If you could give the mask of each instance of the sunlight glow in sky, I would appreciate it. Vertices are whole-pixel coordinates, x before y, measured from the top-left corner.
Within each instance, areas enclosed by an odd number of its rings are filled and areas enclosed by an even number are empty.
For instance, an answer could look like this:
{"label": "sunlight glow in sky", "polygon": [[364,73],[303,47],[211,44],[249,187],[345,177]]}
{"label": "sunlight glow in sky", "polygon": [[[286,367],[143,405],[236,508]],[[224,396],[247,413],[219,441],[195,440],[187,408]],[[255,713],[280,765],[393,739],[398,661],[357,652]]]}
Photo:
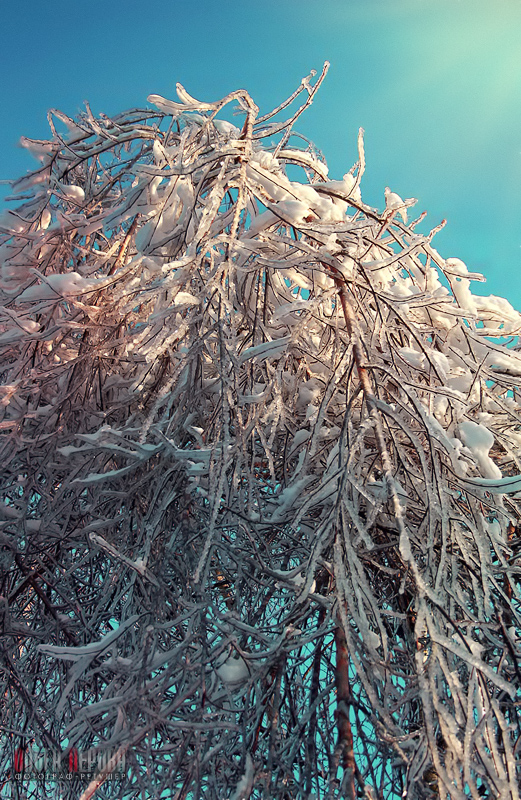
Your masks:
{"label": "sunlight glow in sky", "polygon": [[2,11],[0,107],[0,178],[14,178],[35,167],[28,155],[15,146],[21,135],[47,138],[46,110],[54,106],[73,116],[86,98],[95,112],[115,113],[129,107],[145,105],[150,92],[173,98],[177,80],[198,98],[214,100],[237,88],[247,88],[263,112],[282,101],[308,72],[329,60],[332,66],[316,102],[301,121],[300,130],[315,141],[328,159],[331,177],[339,177],[355,162],[357,127],[365,127],[367,168],[361,187],[367,203],[382,208],[386,184],[404,197],[418,197],[417,211],[427,210],[429,228],[448,218],[448,226],[433,240],[443,257],[457,256],[488,277],[487,284],[473,286],[476,293],[503,295],[521,309],[521,0],[320,0],[215,1],[161,0],[146,5],[136,0],[91,0],[89,4],[58,0],[47,4],[27,0],[10,4]]}

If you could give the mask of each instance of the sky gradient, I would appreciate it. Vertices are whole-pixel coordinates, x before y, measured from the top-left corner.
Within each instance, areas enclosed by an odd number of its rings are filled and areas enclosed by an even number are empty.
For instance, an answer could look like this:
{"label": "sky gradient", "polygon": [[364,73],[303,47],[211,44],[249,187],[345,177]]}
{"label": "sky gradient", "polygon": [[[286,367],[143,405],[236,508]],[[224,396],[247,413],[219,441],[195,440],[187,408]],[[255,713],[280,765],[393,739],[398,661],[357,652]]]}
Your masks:
{"label": "sky gradient", "polygon": [[[264,113],[284,99],[313,67],[319,71],[326,59],[332,66],[316,100],[297,126],[325,153],[332,178],[340,177],[355,162],[357,127],[365,127],[366,172],[362,182],[363,201],[382,209],[386,184],[403,197],[418,197],[417,211],[428,211],[426,227],[432,228],[445,217],[449,223],[433,242],[443,257],[461,257],[472,271],[485,273],[487,284],[473,284],[474,293],[503,295],[521,310],[521,4],[521,0],[304,0],[235,1],[139,0],[52,0],[48,4],[29,0],[6,6],[0,36],[0,179],[14,179],[37,165],[17,144],[20,137],[48,138],[47,110],[54,107],[74,116],[87,99],[95,113],[113,113],[145,104],[150,92],[174,98],[176,80],[199,99],[213,101],[238,88],[246,88]],[[0,186],[4,197],[9,187]]]}

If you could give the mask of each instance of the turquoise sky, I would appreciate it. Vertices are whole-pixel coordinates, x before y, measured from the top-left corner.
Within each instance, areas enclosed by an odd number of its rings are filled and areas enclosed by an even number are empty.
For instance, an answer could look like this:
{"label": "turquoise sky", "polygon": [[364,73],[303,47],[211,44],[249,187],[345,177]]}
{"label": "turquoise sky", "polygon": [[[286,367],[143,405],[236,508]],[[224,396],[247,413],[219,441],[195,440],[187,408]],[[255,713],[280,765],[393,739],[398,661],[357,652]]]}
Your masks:
{"label": "turquoise sky", "polygon": [[227,0],[149,0],[48,0],[22,0],[4,4],[0,37],[0,178],[15,178],[34,166],[29,156],[16,146],[20,136],[47,137],[46,111],[53,106],[74,115],[87,98],[95,112],[112,113],[145,104],[149,92],[173,97],[178,80],[195,96],[212,101],[237,88],[247,88],[263,111],[269,110],[289,94],[305,74],[329,60],[332,68],[314,105],[302,120],[299,128],[319,146],[328,160],[331,177],[340,177],[356,159],[356,136],[359,125],[365,127],[367,168],[361,188],[365,202],[383,208],[386,184],[404,197],[418,197],[418,211],[427,210],[430,228],[446,217],[449,225],[433,242],[444,257],[457,256],[488,277],[487,285],[475,285],[474,292],[502,294],[521,310],[521,0],[265,0],[258,2]]}

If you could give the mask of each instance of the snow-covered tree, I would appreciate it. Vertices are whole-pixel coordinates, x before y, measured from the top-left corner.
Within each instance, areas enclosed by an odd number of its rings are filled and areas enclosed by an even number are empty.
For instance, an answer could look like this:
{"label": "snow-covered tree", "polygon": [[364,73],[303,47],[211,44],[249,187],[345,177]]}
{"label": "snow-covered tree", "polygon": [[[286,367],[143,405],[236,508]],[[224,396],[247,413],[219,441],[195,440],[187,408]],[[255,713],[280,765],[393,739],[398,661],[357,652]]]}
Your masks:
{"label": "snow-covered tree", "polygon": [[[421,233],[425,213],[407,223],[413,204],[387,189],[380,211],[363,203],[360,185],[365,166],[362,131],[358,135],[358,163],[340,180],[331,180],[321,152],[292,129],[325,76],[309,75],[287,101],[264,117],[244,90],[215,103],[199,102],[178,85],[178,102],[151,95],[149,108],[96,119],[89,109],[75,120],[52,110],[50,141],[22,140],[40,167],[12,184],[14,206],[0,217],[1,666],[3,747],[0,772],[7,780],[22,750],[110,753],[117,778],[102,769],[89,787],[64,782],[59,791],[63,797],[168,797],[176,800],[365,798],[369,800],[498,798],[518,800],[521,769],[521,624],[518,520],[521,491],[521,356],[516,348],[521,317],[504,298],[471,294],[470,281],[483,280],[456,258],[443,258],[432,245],[437,229]],[[32,781],[25,789],[35,797],[48,796],[49,785]],[[237,128],[222,116],[231,103],[242,116]]]}

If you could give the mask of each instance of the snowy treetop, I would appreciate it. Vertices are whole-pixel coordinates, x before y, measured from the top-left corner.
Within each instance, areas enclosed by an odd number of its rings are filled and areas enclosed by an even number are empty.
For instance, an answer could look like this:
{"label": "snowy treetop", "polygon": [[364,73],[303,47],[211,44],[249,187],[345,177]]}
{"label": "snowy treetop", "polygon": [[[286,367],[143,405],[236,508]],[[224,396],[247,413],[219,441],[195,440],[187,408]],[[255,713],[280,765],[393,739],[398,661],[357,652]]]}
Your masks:
{"label": "snowy treetop", "polygon": [[[294,113],[289,102],[262,117],[246,91],[235,92],[217,103],[199,102],[178,85],[178,101],[150,95],[148,108],[96,119],[89,109],[76,120],[50,111],[51,140],[21,142],[40,162],[37,169],[12,184],[11,208],[0,215],[0,386],[4,506],[0,525],[13,553],[40,554],[60,540],[67,593],[80,597],[79,583],[98,573],[110,578],[123,617],[148,613],[150,597],[157,606],[156,651],[180,654],[167,678],[183,684],[189,654],[210,694],[245,697],[255,681],[271,680],[275,652],[287,659],[341,620],[374,730],[385,728],[413,788],[416,764],[430,751],[447,797],[476,797],[485,771],[502,797],[516,798],[515,758],[505,736],[496,767],[474,768],[478,755],[511,721],[497,699],[515,696],[513,653],[519,653],[520,618],[510,599],[520,599],[512,547],[521,494],[520,315],[505,298],[472,294],[472,284],[484,280],[458,258],[441,256],[432,241],[444,222],[421,234],[425,213],[413,217],[417,203],[386,188],[379,210],[363,203],[365,163],[362,129],[357,136],[358,162],[339,179],[330,179],[323,155],[292,128],[325,76],[313,83],[310,75],[289,100],[305,99]],[[93,590],[93,642],[109,635],[109,595],[103,586]],[[28,662],[73,646],[63,619],[39,651],[28,651]],[[58,706],[73,734],[87,737],[90,723],[74,714],[74,681]],[[133,664],[151,635],[145,625],[120,630]],[[390,620],[409,620],[413,650],[397,659]],[[186,621],[206,603],[206,650]],[[415,730],[405,721],[418,696],[426,711]],[[237,127],[221,117],[234,102],[242,116]],[[121,680],[131,694],[134,684],[127,665],[121,666]],[[167,635],[170,605],[176,608],[178,628]],[[464,731],[476,714],[480,727],[471,738]],[[95,662],[77,654],[86,677]],[[165,661],[156,655],[154,685]],[[253,748],[246,762],[250,790]],[[86,633],[74,646],[93,646]]]}

